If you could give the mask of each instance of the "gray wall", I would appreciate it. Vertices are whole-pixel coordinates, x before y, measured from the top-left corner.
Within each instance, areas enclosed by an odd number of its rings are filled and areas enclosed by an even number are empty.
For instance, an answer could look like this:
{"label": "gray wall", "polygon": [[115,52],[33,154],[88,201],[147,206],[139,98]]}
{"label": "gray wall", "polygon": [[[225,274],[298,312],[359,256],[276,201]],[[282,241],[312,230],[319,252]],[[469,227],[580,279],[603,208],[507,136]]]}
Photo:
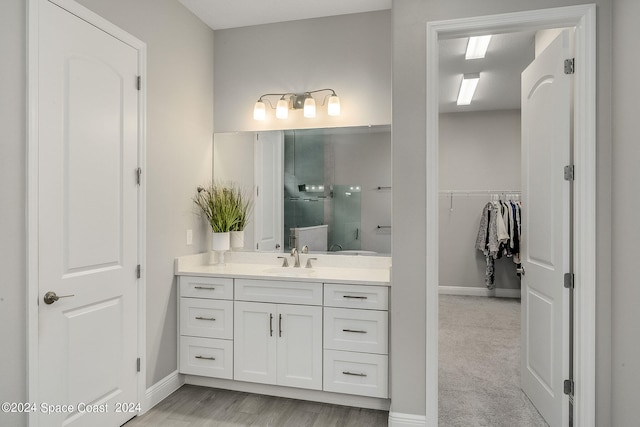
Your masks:
{"label": "gray wall", "polygon": [[[216,31],[214,82],[216,92],[214,108],[216,132],[253,130],[335,127],[391,123],[391,20],[389,11],[373,12],[271,24]],[[318,116],[312,120],[303,118],[300,110],[291,112],[287,120],[275,119],[274,110],[268,109],[267,120],[260,122],[253,120],[253,105],[263,93],[304,92],[328,87],[334,89],[341,99],[341,116],[329,118],[317,101]]]}
{"label": "gray wall", "polygon": [[[0,8],[0,64],[2,76],[0,80],[0,170],[0,254],[4,271],[0,289],[0,341],[3,345],[0,351],[0,402],[26,402],[26,283],[26,219],[24,206],[26,202],[26,97],[26,5],[24,0],[5,0]],[[0,425],[18,426],[26,423],[26,417],[0,412]]]}
{"label": "gray wall", "polygon": [[[499,110],[497,111],[453,113],[439,114],[439,186],[442,193],[439,198],[439,285],[487,288],[484,283],[486,264],[485,257],[475,246],[482,209],[491,199],[490,194],[446,194],[445,190],[520,190],[521,168],[521,141],[520,110]],[[502,258],[496,262],[495,287],[519,290],[520,285],[512,258]]]}
{"label": "gray wall", "polygon": [[[200,233],[201,221],[192,214],[191,198],[198,183],[210,179],[213,124],[213,32],[174,0],[82,0],[81,3],[147,43],[148,53],[147,174],[147,267],[146,274],[148,298],[147,303],[147,385],[153,384],[176,369],[176,308],[173,260],[175,256],[199,252],[205,249],[204,233]],[[2,140],[0,147],[0,197],[2,201],[0,212],[0,250],[5,269],[0,294],[0,338],[4,348],[0,353],[0,401],[26,401],[26,310],[25,306],[26,278],[25,242],[26,148],[26,0],[7,0],[2,2],[0,14],[0,55],[2,62],[0,109]],[[0,412],[0,425],[18,425],[26,423],[26,417],[15,417]],[[194,245],[187,247],[185,243],[186,228],[194,229]]]}
{"label": "gray wall", "polygon": [[638,279],[638,243],[640,239],[640,228],[638,218],[640,203],[638,196],[640,145],[638,139],[638,88],[629,86],[640,66],[639,56],[628,53],[637,51],[637,43],[640,38],[640,27],[637,22],[640,15],[640,2],[636,0],[615,0],[613,4],[613,24],[615,29],[613,35],[613,113],[612,228],[613,247],[612,252],[612,335],[612,423],[613,427],[638,425],[638,410],[640,375],[640,341],[638,337],[640,290]]}
{"label": "gray wall", "polygon": [[[393,380],[392,389],[394,411],[417,414],[424,414],[425,386],[414,379],[424,377],[425,341],[424,337],[425,311],[424,306],[426,273],[423,267],[426,254],[424,242],[425,230],[425,150],[426,130],[424,125],[426,88],[426,22],[433,21],[587,3],[592,2],[580,0],[488,0],[484,1],[452,0],[443,1],[407,0],[393,0],[393,182],[394,188],[407,188],[412,185],[412,192],[394,191],[393,282],[392,296],[394,303],[392,337],[392,349],[403,349],[400,358],[395,352],[392,364]],[[611,147],[611,0],[595,0],[598,7],[598,79],[597,83],[598,109],[597,126],[598,130],[597,165],[598,170],[597,279],[597,301],[596,314],[597,336],[596,369],[598,426],[611,425],[610,377],[611,371],[610,321],[611,315],[611,230],[610,205]],[[623,3],[631,9],[631,0]],[[411,334],[394,332],[411,330]],[[618,25],[616,31],[634,31],[621,29]]]}

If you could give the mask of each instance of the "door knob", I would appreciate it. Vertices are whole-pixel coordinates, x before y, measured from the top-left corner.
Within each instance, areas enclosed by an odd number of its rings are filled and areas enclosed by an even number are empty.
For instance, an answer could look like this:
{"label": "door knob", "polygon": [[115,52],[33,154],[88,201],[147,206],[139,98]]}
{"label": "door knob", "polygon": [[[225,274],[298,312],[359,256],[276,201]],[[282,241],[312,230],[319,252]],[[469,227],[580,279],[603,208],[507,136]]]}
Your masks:
{"label": "door knob", "polygon": [[523,276],[525,275],[525,271],[524,267],[520,267],[516,269],[517,273]]}
{"label": "door knob", "polygon": [[76,295],[71,295],[57,296],[55,292],[51,291],[49,291],[44,295],[43,300],[48,305],[52,304],[57,301],[61,298],[63,298],[72,297]]}

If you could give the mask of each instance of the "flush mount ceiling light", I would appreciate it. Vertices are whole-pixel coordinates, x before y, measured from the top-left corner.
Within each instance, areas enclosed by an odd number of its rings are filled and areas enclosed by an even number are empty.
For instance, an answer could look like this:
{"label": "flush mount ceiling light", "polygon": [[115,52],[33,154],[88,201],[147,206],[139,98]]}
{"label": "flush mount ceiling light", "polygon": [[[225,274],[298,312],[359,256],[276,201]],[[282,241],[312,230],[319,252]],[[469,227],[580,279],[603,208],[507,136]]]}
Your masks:
{"label": "flush mount ceiling light", "polygon": [[481,36],[469,37],[465,57],[466,60],[475,59],[480,59],[485,57],[487,49],[491,39],[492,35]]}
{"label": "flush mount ceiling light", "polygon": [[266,120],[266,107],[265,100],[273,110],[274,108],[268,97],[279,97],[276,106],[276,117],[280,119],[284,119],[288,118],[289,110],[294,110],[303,109],[303,117],[312,118],[316,116],[316,101],[312,95],[321,92],[331,92],[322,98],[322,106],[327,105],[327,114],[330,116],[336,116],[340,115],[340,101],[336,93],[333,89],[326,88],[312,91],[305,92],[301,94],[289,93],[273,93],[261,95],[255,104],[253,116],[255,120]]}
{"label": "flush mount ceiling light", "polygon": [[461,83],[457,100],[457,105],[469,105],[474,95],[479,79],[479,73],[472,73],[470,74],[464,74]]}

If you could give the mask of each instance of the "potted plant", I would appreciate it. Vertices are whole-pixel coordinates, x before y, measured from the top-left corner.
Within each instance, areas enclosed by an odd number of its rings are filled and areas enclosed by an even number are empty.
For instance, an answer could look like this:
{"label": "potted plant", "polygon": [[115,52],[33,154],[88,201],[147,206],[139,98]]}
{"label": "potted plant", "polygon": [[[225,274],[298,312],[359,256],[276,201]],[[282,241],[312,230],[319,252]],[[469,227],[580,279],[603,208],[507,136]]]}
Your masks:
{"label": "potted plant", "polygon": [[252,200],[244,190],[238,186],[231,186],[231,192],[236,212],[237,219],[231,231],[231,248],[235,249],[244,248],[244,231],[247,224],[248,223],[252,208]]}
{"label": "potted plant", "polygon": [[208,187],[198,187],[196,196],[193,201],[200,209],[201,214],[205,217],[210,225],[212,232],[212,250],[217,251],[225,251],[230,249],[230,231],[234,229],[238,221],[238,213],[233,189],[223,185],[211,183]]}

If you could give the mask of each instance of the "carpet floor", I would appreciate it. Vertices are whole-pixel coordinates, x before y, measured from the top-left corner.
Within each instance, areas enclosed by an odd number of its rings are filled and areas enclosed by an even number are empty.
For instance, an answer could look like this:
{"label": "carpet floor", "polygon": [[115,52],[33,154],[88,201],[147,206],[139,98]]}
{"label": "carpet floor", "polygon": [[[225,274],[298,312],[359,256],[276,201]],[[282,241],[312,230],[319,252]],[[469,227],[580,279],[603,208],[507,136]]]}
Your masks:
{"label": "carpet floor", "polygon": [[439,427],[489,426],[494,427],[548,427],[546,423],[520,388],[520,299],[439,295]]}

